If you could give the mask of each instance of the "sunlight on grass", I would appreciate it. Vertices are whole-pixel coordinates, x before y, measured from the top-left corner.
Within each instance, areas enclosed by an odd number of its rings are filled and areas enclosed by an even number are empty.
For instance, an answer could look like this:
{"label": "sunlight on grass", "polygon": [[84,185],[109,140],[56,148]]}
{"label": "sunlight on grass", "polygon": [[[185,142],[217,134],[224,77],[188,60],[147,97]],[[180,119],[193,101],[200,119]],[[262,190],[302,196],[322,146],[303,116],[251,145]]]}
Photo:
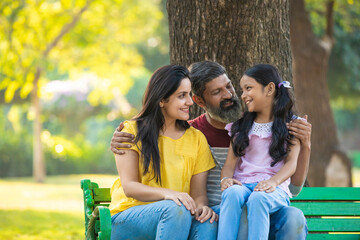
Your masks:
{"label": "sunlight on grass", "polygon": [[109,175],[69,175],[67,176],[57,176],[47,177],[46,182],[41,184],[32,182],[32,178],[22,178],[0,179],[0,192],[5,193],[5,197],[0,198],[0,209],[15,209],[22,210],[29,209],[45,211],[66,211],[82,213],[83,212],[82,191],[80,187],[80,179],[88,178],[98,183],[100,187],[111,187],[114,180],[117,176]]}
{"label": "sunlight on grass", "polygon": [[41,211],[37,211],[29,210],[25,211],[17,210],[0,210],[0,239],[13,240],[26,240],[71,239],[84,239],[84,230],[83,215],[80,213],[72,214],[74,213],[65,213]]}
{"label": "sunlight on grass", "polygon": [[111,175],[68,175],[64,176],[55,176],[47,177],[45,183],[34,183],[32,178],[12,178],[0,179],[0,191],[2,195],[0,199],[0,239],[13,240],[33,240],[84,239],[84,222],[82,192],[80,185],[80,179],[90,179],[98,183],[100,187],[111,187],[113,182],[117,176]]}

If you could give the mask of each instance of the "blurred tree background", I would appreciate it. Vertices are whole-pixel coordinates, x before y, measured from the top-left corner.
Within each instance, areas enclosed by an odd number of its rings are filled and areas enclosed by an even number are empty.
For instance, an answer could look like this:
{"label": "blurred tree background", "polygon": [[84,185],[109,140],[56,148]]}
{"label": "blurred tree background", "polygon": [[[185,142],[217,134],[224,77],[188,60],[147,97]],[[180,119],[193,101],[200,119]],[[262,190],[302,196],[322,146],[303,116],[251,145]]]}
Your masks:
{"label": "blurred tree background", "polygon": [[[360,41],[360,2],[351,0],[335,0],[333,17],[334,19],[334,28],[333,32],[334,42],[330,56],[327,77],[329,90],[331,99],[330,102],[335,119],[340,146],[348,155],[352,162],[353,167],[360,168],[360,71],[360,49],[359,45]],[[324,35],[324,31],[326,31],[326,0],[317,1],[311,0],[307,0],[306,3],[307,10],[309,11],[313,30],[316,36],[320,37]]]}
{"label": "blurred tree background", "polygon": [[[109,143],[114,130],[120,121],[131,117],[137,112],[141,105],[142,96],[151,73],[158,67],[169,63],[169,42],[167,17],[165,1],[157,0],[79,0],[75,1],[63,0],[2,0],[0,4],[0,126],[0,177],[32,176],[33,171],[34,136],[36,117],[41,124],[39,139],[43,151],[45,171],[47,175],[82,173],[104,173],[117,174],[113,156],[109,149]],[[339,0],[334,3],[334,34],[335,42],[329,62],[328,79],[332,108],[336,122],[341,145],[354,162],[354,166],[360,167],[360,47],[360,9],[358,1]],[[325,1],[307,1],[306,5],[311,17],[313,28],[317,36],[322,36],[325,22]],[[39,98],[39,106],[35,105]]]}

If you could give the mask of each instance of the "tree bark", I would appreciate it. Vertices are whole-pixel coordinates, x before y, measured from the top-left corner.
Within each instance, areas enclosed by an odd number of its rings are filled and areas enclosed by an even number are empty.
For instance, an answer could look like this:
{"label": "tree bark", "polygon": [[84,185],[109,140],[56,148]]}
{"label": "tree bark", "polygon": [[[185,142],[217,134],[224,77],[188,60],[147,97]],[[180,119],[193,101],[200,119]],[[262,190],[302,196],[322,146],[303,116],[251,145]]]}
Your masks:
{"label": "tree bark", "polygon": [[[169,24],[170,46],[170,59],[172,64],[179,64],[187,66],[194,62],[206,60],[217,61],[225,67],[238,95],[239,95],[239,81],[245,70],[255,64],[260,63],[267,63],[276,65],[285,80],[292,81],[292,63],[290,45],[290,30],[288,14],[290,4],[285,0],[264,1],[256,0],[221,0],[217,1],[213,0],[168,0],[167,5]],[[194,104],[190,114],[192,118],[201,114],[201,109]]]}
{"label": "tree bark", "polygon": [[344,153],[339,148],[339,143],[337,135],[336,126],[330,104],[330,99],[326,76],[330,54],[333,44],[333,1],[328,1],[326,8],[327,10],[327,26],[323,38],[319,39],[314,35],[305,5],[304,0],[290,0],[290,17],[291,45],[293,57],[293,73],[295,90],[295,95],[297,98],[297,107],[300,114],[309,114],[309,120],[312,124],[312,148],[308,179],[310,186],[351,186],[351,163]]}

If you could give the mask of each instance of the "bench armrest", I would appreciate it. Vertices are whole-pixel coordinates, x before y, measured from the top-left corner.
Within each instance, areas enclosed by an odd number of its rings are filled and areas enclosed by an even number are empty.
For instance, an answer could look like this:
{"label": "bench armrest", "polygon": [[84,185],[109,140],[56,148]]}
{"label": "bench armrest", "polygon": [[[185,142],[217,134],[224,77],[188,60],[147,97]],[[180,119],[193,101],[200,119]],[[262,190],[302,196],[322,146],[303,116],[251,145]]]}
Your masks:
{"label": "bench armrest", "polygon": [[111,217],[110,210],[105,206],[100,206],[101,203],[94,200],[94,191],[99,190],[98,184],[92,182],[88,179],[82,179],[81,182],[81,187],[83,191],[84,210],[85,220],[85,235],[87,240],[111,240]]}
{"label": "bench armrest", "polygon": [[91,215],[88,216],[88,222],[86,234],[86,239],[91,239],[89,240],[95,239],[95,233],[99,234],[98,235],[98,239],[101,240],[110,240],[111,238],[111,218],[110,211],[107,207],[99,206],[94,209],[94,210]]}

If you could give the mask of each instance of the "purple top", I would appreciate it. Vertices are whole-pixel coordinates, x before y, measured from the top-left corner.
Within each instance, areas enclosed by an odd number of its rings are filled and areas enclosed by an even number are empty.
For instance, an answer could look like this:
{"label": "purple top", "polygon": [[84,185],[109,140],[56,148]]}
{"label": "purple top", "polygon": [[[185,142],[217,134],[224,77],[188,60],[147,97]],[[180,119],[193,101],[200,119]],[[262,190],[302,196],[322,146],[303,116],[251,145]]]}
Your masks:
{"label": "purple top", "polygon": [[[271,163],[273,160],[269,153],[269,148],[271,143],[272,135],[271,126],[272,128],[272,122],[266,123],[258,123],[254,122],[252,127],[249,133],[249,146],[245,150],[245,155],[238,159],[235,169],[233,177],[243,183],[252,183],[270,179],[273,176],[283,167],[285,161],[280,161],[271,168]],[[292,195],[288,187],[290,183],[290,177],[278,186],[285,191],[291,199]],[[228,130],[230,137],[232,122],[226,125],[225,129]]]}

